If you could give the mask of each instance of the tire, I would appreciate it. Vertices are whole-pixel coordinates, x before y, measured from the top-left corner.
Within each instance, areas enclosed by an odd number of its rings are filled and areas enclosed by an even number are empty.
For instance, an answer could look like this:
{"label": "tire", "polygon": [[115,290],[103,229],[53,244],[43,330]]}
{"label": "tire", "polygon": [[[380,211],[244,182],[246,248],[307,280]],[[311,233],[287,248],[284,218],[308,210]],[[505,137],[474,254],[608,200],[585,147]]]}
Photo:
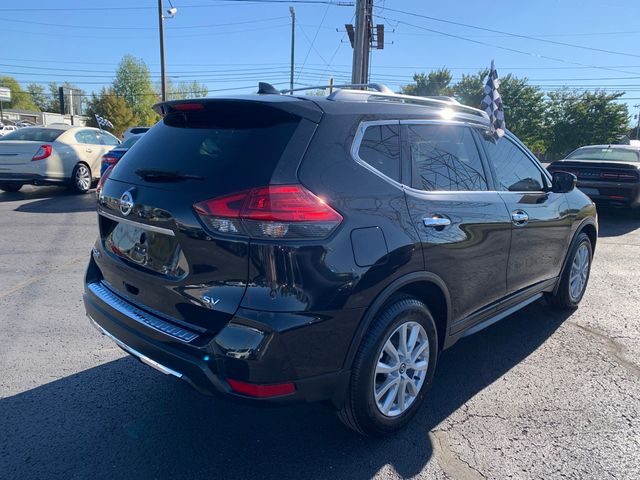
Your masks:
{"label": "tire", "polygon": [[71,178],[69,182],[69,187],[72,192],[79,194],[84,194],[88,193],[90,189],[93,182],[91,171],[90,167],[84,163],[79,163],[74,167]]}
{"label": "tire", "polygon": [[7,192],[14,193],[20,191],[20,190],[23,186],[23,184],[17,183],[0,183],[0,190]]}
{"label": "tire", "polygon": [[[353,363],[351,378],[346,400],[338,415],[344,424],[362,435],[371,436],[383,436],[395,433],[407,425],[417,412],[433,379],[438,355],[438,339],[434,320],[426,305],[414,297],[402,296],[392,300],[378,313],[362,341]],[[412,334],[418,333],[412,351],[418,360],[413,364],[423,368],[413,370],[404,353],[400,346],[402,331],[406,326],[407,345],[411,342]],[[388,341],[395,347],[398,354],[395,358],[390,355],[387,346]],[[381,364],[390,369],[389,373],[379,372]],[[401,408],[400,398],[403,388],[405,403]],[[385,390],[384,385],[394,385]],[[374,391],[380,394],[377,400]]]}
{"label": "tire", "polygon": [[583,297],[588,283],[593,255],[593,250],[589,237],[582,231],[578,236],[569,254],[567,263],[561,277],[560,282],[555,293],[547,293],[546,298],[549,304],[556,308],[564,310],[576,309]]}

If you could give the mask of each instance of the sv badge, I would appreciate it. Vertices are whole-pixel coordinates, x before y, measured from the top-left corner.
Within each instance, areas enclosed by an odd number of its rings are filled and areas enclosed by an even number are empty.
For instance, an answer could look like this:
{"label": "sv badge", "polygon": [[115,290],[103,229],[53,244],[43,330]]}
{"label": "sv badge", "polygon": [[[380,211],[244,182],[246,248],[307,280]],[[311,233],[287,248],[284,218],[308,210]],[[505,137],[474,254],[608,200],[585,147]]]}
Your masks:
{"label": "sv badge", "polygon": [[207,304],[208,307],[212,309],[220,302],[220,299],[219,298],[215,299],[213,297],[207,296],[203,296],[202,299],[205,304]]}

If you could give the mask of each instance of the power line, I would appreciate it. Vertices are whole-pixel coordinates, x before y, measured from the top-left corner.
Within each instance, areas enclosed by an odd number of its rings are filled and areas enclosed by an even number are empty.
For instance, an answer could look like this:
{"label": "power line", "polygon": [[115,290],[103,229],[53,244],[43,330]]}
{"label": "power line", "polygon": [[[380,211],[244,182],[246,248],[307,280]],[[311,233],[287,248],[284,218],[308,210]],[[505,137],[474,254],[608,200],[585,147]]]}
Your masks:
{"label": "power line", "polygon": [[327,14],[329,10],[330,5],[327,5],[327,8],[326,8],[320,23],[312,40],[309,48],[305,57],[302,65],[298,71],[296,76],[299,76],[303,70],[305,66],[312,49],[314,48],[314,44],[317,38],[321,28],[324,23]]}
{"label": "power line", "polygon": [[503,35],[558,45],[586,50],[631,57],[640,58],[640,55],[625,52],[621,52],[574,44],[545,39],[532,36],[497,30],[459,22],[443,19],[406,11],[385,7],[379,7],[382,9],[407,15],[414,17],[418,17],[438,22],[450,24]]}
{"label": "power line", "polygon": [[619,73],[636,74],[636,72],[631,72],[609,68],[570,61],[559,58],[546,55],[538,54],[517,49],[472,39],[458,35],[437,30],[418,25],[413,24],[400,20],[379,16],[379,17],[390,21],[435,33],[445,36],[481,45],[521,54],[538,58],[564,63],[605,70],[614,71]]}

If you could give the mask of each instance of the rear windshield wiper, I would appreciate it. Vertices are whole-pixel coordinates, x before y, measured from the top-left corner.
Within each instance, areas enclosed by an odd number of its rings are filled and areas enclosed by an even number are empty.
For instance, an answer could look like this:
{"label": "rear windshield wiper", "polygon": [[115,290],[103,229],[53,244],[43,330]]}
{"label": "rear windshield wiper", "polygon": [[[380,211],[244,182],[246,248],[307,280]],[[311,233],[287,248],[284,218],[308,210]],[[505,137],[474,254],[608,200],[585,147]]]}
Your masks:
{"label": "rear windshield wiper", "polygon": [[205,178],[199,175],[197,175],[168,170],[158,169],[137,169],[134,173],[147,181],[154,182],[168,182],[186,180],[205,180]]}

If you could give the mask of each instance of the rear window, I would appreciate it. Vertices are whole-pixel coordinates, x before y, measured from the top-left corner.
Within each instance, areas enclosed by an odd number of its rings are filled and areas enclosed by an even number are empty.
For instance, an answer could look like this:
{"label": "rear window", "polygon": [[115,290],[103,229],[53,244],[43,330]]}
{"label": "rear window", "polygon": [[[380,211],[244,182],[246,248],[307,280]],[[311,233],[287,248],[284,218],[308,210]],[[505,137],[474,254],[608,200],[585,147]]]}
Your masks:
{"label": "rear window", "polygon": [[[141,137],[118,165],[111,177],[133,183],[145,183],[135,172],[139,169],[157,169],[204,177],[204,182],[189,181],[197,189],[197,184],[210,185],[224,185],[225,190],[239,190],[268,184],[277,163],[290,140],[299,122],[299,117],[257,103],[220,101],[216,102],[207,102],[204,110],[168,113],[160,122]],[[165,183],[166,188],[184,188],[181,183]]]}
{"label": "rear window", "polygon": [[128,149],[132,147],[141,137],[139,136],[133,136],[128,139],[121,144],[119,145],[118,149]]}
{"label": "rear window", "polygon": [[639,162],[638,152],[630,149],[610,148],[603,147],[605,148],[581,148],[573,152],[567,156],[567,159],[580,160],[614,161],[631,162]]}
{"label": "rear window", "polygon": [[30,128],[19,129],[0,137],[0,141],[9,140],[37,141],[40,142],[53,142],[66,130],[45,128]]}

